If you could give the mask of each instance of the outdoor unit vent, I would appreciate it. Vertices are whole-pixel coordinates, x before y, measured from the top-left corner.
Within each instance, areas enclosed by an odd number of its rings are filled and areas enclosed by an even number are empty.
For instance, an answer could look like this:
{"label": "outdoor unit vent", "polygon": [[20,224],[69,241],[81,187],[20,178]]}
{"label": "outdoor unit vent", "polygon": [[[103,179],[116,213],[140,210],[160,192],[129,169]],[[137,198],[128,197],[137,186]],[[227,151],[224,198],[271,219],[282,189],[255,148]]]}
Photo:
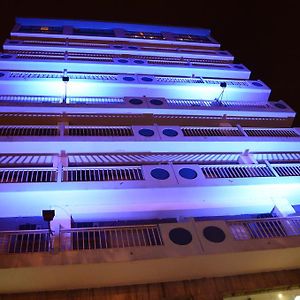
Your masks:
{"label": "outdoor unit vent", "polygon": [[200,128],[194,127],[196,128],[187,127],[183,127],[185,128],[181,128],[184,135],[185,136],[243,136],[243,134],[237,129],[236,128],[232,129],[211,128]]}
{"label": "outdoor unit vent", "polygon": [[131,127],[108,127],[88,126],[69,126],[67,127],[68,131],[68,135],[73,136],[132,136],[134,135],[133,131]]}
{"label": "outdoor unit vent", "polygon": [[38,168],[34,169],[30,168],[0,168],[0,183],[32,183],[51,182],[55,182],[56,180],[57,174],[57,170],[55,169]]}
{"label": "outdoor unit vent", "polygon": [[104,167],[82,168],[69,167],[64,169],[63,174],[63,181],[73,182],[84,181],[82,182],[91,181],[121,181],[140,180],[144,180],[144,176],[140,167]]}
{"label": "outdoor unit vent", "polygon": [[225,221],[221,220],[203,220],[197,221],[195,223],[196,230],[205,254],[222,253],[237,251],[236,246],[233,242],[233,239],[230,230]]}
{"label": "outdoor unit vent", "polygon": [[166,247],[167,251],[169,257],[175,256],[179,256],[184,257],[194,255],[198,255],[202,253],[202,251],[194,224],[191,222],[181,222],[177,223],[164,223],[159,225],[164,243]]}
{"label": "outdoor unit vent", "polygon": [[58,134],[58,128],[55,126],[0,126],[0,136],[57,136]]}
{"label": "outdoor unit vent", "polygon": [[257,165],[237,165],[233,166],[209,166],[201,167],[202,171],[204,175],[207,179],[222,178],[238,178],[259,177],[275,177],[275,176],[270,169],[266,166],[262,165],[263,166]]}

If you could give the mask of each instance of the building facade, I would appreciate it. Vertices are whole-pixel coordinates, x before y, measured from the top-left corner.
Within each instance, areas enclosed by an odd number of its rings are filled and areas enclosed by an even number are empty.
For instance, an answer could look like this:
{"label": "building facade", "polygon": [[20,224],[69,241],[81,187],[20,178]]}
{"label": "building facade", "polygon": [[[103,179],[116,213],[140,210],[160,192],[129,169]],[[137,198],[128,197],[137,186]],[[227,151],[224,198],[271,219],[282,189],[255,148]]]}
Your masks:
{"label": "building facade", "polygon": [[233,56],[211,37],[210,30],[200,29],[102,22],[19,18],[8,39],[4,43],[0,61],[0,249],[1,273],[0,293],[87,288],[169,281],[294,269],[300,267],[299,249],[300,243],[300,192],[300,129],[292,127],[295,113],[284,100],[269,102],[270,88],[260,80],[250,79],[251,72],[242,64],[235,63]]}

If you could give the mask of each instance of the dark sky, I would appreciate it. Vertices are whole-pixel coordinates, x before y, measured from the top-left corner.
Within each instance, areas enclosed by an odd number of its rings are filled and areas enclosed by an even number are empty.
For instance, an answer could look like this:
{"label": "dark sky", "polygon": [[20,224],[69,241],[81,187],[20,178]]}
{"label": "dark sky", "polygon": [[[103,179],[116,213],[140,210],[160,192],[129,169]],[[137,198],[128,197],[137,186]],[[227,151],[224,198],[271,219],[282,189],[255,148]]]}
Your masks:
{"label": "dark sky", "polygon": [[[300,102],[298,98],[298,91],[300,84],[298,77],[299,67],[299,45],[300,15],[296,0],[274,1],[265,0],[239,1],[222,1],[214,0],[200,1],[176,0],[170,1],[164,0],[156,1],[142,0],[138,1],[128,0],[100,0],[96,1],[82,0],[65,1],[61,0],[43,1],[1,0],[0,29],[1,43],[9,34],[16,16],[26,17],[84,19],[168,25],[211,28],[212,36],[221,43],[222,49],[230,51],[236,58],[236,62],[245,64],[252,72],[251,79],[260,79],[272,88],[271,100],[284,100],[300,113]],[[300,126],[300,117],[294,124]]]}

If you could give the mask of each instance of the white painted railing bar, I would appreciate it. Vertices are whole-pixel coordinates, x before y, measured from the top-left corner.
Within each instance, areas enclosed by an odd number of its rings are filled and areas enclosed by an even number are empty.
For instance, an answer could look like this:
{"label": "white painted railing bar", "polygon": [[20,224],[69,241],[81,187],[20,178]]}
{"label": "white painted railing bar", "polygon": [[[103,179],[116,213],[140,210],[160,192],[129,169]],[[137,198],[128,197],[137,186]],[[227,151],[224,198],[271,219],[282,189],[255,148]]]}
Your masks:
{"label": "white painted railing bar", "polygon": [[11,253],[22,253],[43,252],[48,252],[53,249],[54,241],[54,237],[50,234],[48,229],[42,229],[38,230],[28,230],[6,231],[0,231],[0,254]]}
{"label": "white painted railing bar", "polygon": [[57,178],[57,169],[55,168],[45,168],[39,167],[41,168],[0,168],[0,183],[19,183],[28,182],[26,183],[33,182],[55,182]]}
{"label": "white painted railing bar", "polygon": [[235,240],[261,239],[266,238],[276,238],[300,235],[300,217],[289,217],[285,218],[277,217],[272,218],[251,219],[245,220],[230,220],[226,221],[227,224]]}
{"label": "white painted railing bar", "polygon": [[145,247],[160,246],[164,244],[161,235],[160,230],[158,225],[135,225],[133,226],[98,227],[80,228],[60,229],[60,250],[64,251],[67,250],[81,250],[102,249],[117,248],[140,247]]}

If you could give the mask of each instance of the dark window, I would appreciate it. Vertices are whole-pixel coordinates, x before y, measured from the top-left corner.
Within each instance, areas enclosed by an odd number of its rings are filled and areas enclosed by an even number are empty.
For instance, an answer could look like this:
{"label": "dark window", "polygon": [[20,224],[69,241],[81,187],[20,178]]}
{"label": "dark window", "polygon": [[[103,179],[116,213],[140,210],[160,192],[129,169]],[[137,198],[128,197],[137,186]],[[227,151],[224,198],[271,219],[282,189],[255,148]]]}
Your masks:
{"label": "dark window", "polygon": [[93,36],[110,37],[115,37],[114,31],[109,29],[105,29],[101,30],[102,29],[97,29],[79,28],[74,28],[74,35],[82,35]]}
{"label": "dark window", "polygon": [[19,225],[19,230],[36,230],[36,224],[32,224],[29,223],[25,224]]}
{"label": "dark window", "polygon": [[57,27],[39,26],[21,26],[18,32],[27,33],[42,33],[55,34],[59,34],[63,32],[63,28],[61,27]]}
{"label": "dark window", "polygon": [[125,33],[125,37],[128,38],[146,39],[162,40],[165,39],[161,33],[145,32],[138,32],[132,31],[128,31]]}
{"label": "dark window", "polygon": [[207,37],[195,35],[183,34],[175,34],[174,36],[175,40],[179,41],[192,42],[206,43],[210,43],[211,42]]}

